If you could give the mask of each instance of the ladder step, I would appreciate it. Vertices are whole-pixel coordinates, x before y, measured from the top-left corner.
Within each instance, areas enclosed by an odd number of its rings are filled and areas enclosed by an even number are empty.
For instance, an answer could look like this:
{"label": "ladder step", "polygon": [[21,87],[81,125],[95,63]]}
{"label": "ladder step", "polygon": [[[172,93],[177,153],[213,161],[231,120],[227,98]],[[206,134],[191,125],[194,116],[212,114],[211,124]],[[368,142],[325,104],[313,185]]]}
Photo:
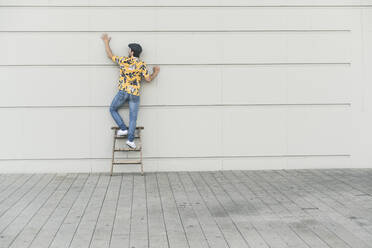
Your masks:
{"label": "ladder step", "polygon": [[[144,129],[144,127],[142,126],[137,126],[136,129]],[[111,127],[111,129],[119,130],[118,129],[120,128],[118,127]]]}
{"label": "ladder step", "polygon": [[139,164],[143,163],[139,160],[125,160],[127,161],[118,162],[114,162],[111,164]]}
{"label": "ladder step", "polygon": [[[126,139],[129,137],[127,135],[123,136],[118,136],[116,134],[114,138],[117,139]],[[135,138],[140,138],[140,136],[139,135],[135,135],[134,139]]]}
{"label": "ladder step", "polygon": [[118,148],[113,150],[116,151],[140,151],[141,149],[141,147],[137,147],[133,149],[134,148],[127,147],[129,148]]}

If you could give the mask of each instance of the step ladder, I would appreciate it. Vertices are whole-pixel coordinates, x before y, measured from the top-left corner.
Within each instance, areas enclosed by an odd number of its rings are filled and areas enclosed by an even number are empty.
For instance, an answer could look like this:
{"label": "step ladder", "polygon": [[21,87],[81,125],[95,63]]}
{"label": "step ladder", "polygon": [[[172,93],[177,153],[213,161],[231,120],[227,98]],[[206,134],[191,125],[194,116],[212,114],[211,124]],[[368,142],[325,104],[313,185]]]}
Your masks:
{"label": "step ladder", "polygon": [[[116,134],[119,127],[110,127],[113,131],[113,140],[112,159],[111,170],[110,174],[112,177],[113,171],[113,169],[114,165],[127,164],[140,164],[141,174],[142,176],[143,174],[142,151],[141,131],[145,128],[140,126],[141,127],[136,127],[135,134],[135,138],[134,142],[136,143],[136,148],[131,148],[124,143],[123,144],[121,148],[117,148],[117,144],[116,144],[118,139],[127,139],[127,135],[123,136],[117,136]],[[118,158],[122,160],[123,161],[119,161],[115,157],[116,153],[119,152],[132,152],[134,151],[139,152],[139,158],[134,159],[132,158]]]}

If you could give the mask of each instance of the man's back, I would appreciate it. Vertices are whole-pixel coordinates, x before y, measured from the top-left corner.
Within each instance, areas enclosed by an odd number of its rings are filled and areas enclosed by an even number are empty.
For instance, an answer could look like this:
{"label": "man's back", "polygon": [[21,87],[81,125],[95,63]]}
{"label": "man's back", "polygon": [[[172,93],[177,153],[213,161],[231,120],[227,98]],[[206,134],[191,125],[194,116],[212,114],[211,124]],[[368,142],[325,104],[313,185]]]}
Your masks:
{"label": "man's back", "polygon": [[131,57],[124,56],[118,57],[120,56],[112,56],[112,60],[118,64],[120,68],[120,75],[118,89],[123,90],[130,94],[136,95],[140,95],[140,87],[141,77],[145,77],[148,80],[150,76],[147,67],[146,63],[138,58],[133,56]]}

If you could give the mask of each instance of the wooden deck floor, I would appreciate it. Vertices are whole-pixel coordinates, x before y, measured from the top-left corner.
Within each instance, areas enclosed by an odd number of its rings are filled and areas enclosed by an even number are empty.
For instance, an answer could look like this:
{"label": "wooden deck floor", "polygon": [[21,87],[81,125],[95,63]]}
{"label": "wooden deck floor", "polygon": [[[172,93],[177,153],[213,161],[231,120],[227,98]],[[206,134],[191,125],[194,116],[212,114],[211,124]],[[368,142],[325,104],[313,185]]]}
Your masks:
{"label": "wooden deck floor", "polygon": [[24,248],[31,247],[71,247],[75,248],[92,247],[143,247],[166,248],[199,247],[203,248],[234,247],[289,247],[293,248],[312,247],[357,248],[372,247],[372,170],[364,169],[339,169],[335,170],[293,170],[257,171],[190,172],[148,173],[143,176],[136,174],[117,174],[112,177],[106,174],[0,174],[0,247]]}

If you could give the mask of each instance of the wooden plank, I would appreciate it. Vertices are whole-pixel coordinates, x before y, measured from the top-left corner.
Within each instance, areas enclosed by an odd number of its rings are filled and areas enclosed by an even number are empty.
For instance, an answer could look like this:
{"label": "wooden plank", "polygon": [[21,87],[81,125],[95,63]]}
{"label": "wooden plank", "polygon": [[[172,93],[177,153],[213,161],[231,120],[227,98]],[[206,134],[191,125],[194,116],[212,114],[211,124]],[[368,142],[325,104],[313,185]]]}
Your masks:
{"label": "wooden plank", "polygon": [[186,247],[190,247],[189,242],[186,235],[184,226],[174,199],[171,190],[168,178],[165,173],[157,173],[156,176],[160,194],[160,198],[162,203],[163,210],[165,223],[170,247],[177,247],[181,248]]}
{"label": "wooden plank", "polygon": [[246,207],[247,213],[245,219],[249,220],[265,241],[270,246],[276,246],[283,247],[287,246],[302,247],[306,246],[305,242],[297,237],[298,231],[288,224],[280,211],[275,207],[277,204],[268,204],[268,202],[272,202],[270,195],[257,185],[252,183],[248,184],[246,182],[247,180],[242,176],[242,172],[233,173],[230,171],[226,171],[215,176],[220,181],[220,183],[229,193],[239,205],[253,205],[250,209]]}
{"label": "wooden plank", "polygon": [[224,248],[229,247],[228,243],[222,230],[220,226],[211,213],[209,209],[204,200],[200,194],[197,187],[193,182],[190,176],[187,172],[177,172],[178,178],[182,185],[189,201],[194,203],[193,207],[198,218],[201,226],[202,227],[210,247],[214,247],[218,248],[219,247]]}
{"label": "wooden plank", "polygon": [[[345,227],[349,226],[345,222],[341,224],[339,223],[339,219],[334,215],[321,211],[319,211],[317,206],[313,206],[315,207],[308,210],[306,208],[302,208],[307,215],[315,220],[320,224],[343,239],[347,244],[353,247],[362,247],[366,248],[368,243],[364,243],[363,239],[359,239],[354,233],[354,230],[349,230]],[[291,191],[291,189],[285,188],[280,192],[283,192],[283,195],[296,201],[300,198],[296,197],[292,197],[295,195],[295,191],[290,194],[288,191]],[[271,178],[272,172],[267,178]],[[281,185],[287,186],[288,184],[278,184]],[[314,230],[317,226],[313,227],[313,231]],[[276,187],[273,183],[272,186]]]}
{"label": "wooden plank", "polygon": [[348,210],[352,209],[355,210],[355,216],[359,216],[362,218],[369,218],[369,211],[365,209],[357,204],[352,204],[351,201],[353,200],[346,196],[349,189],[345,189],[344,185],[339,183],[336,184],[337,180],[332,179],[327,179],[322,175],[314,176],[314,172],[307,171],[302,174],[305,174],[308,181],[313,180],[317,182],[317,185],[312,186],[322,194],[323,194],[333,208],[338,212],[342,214],[346,217],[349,217],[350,211]]}
{"label": "wooden plank", "polygon": [[[343,217],[339,214],[336,214],[338,210],[334,206],[329,200],[327,196],[322,195],[318,190],[314,190],[314,181],[309,184],[303,174],[307,173],[303,171],[283,172],[281,170],[280,174],[292,182],[300,185],[301,189],[296,192],[303,194],[303,197],[317,206],[323,213],[319,212],[318,216],[323,219],[323,223],[327,226],[327,228],[335,234],[331,236],[326,236],[321,232],[317,234],[323,238],[323,240],[331,246],[338,247],[344,246],[346,247],[351,244],[357,247],[365,247],[362,241],[355,243],[355,240],[358,240],[353,234],[345,229],[345,225],[347,226],[351,224],[350,220],[349,223],[345,222],[341,225],[338,224]],[[314,213],[309,210],[309,213],[311,213],[317,218],[315,211]],[[333,236],[336,235],[336,240]],[[341,239],[342,243],[339,243]]]}
{"label": "wooden plank", "polygon": [[[326,234],[331,237],[333,235],[332,231],[328,229],[321,225],[321,220],[317,219],[310,218],[310,222],[304,209],[308,208],[309,205],[305,203],[299,204],[297,205],[292,199],[287,197],[287,195],[282,194],[279,190],[264,177],[260,176],[260,173],[253,172],[253,178],[257,178],[257,182],[261,184],[269,193],[283,208],[287,210],[287,214],[283,215],[285,221],[287,219],[292,219],[300,223],[312,223],[306,225],[315,235],[320,236]],[[291,225],[295,228],[297,225]],[[267,177],[270,178],[270,176]]]}
{"label": "wooden plank", "polygon": [[19,176],[14,175],[12,176],[6,177],[0,190],[0,203],[1,203],[6,199],[12,195],[25,183],[34,175],[30,174],[28,175],[17,175]]}
{"label": "wooden plank", "polygon": [[362,170],[362,174],[354,176],[351,170],[335,170],[337,171],[324,172],[328,175],[337,180],[341,182],[343,187],[348,189],[347,191],[348,195],[352,198],[354,202],[358,203],[357,206],[363,207],[371,204],[372,198],[372,190],[371,179],[372,175],[370,174],[368,170]]}
{"label": "wooden plank", "polygon": [[[311,230],[315,231],[318,236],[321,237],[324,242],[333,247],[348,247],[348,244],[341,238],[340,233],[340,232],[336,230],[336,231],[328,226],[327,227],[329,228],[325,228],[318,224],[320,223],[316,219],[314,223],[316,228],[313,227],[313,225],[308,225],[311,229]],[[273,192],[273,196],[275,193],[275,196],[280,196],[280,195],[276,189],[272,188]],[[267,183],[268,187],[270,187],[269,183],[268,185]]]}
{"label": "wooden plank", "polygon": [[97,224],[93,234],[92,240],[90,246],[92,248],[96,247],[109,248],[110,244],[110,240],[112,233],[115,218],[117,209],[116,207],[118,202],[118,197],[120,192],[122,180],[122,176],[113,176],[108,187],[107,193],[103,203],[102,208],[97,218],[98,218]]}
{"label": "wooden plank", "polygon": [[355,187],[348,182],[352,181],[349,174],[344,172],[338,173],[338,171],[322,170],[323,171],[316,170],[312,170],[311,173],[318,175],[326,180],[327,180],[327,188],[333,189],[336,197],[340,198],[347,206],[353,209],[360,211],[361,213],[370,212],[368,208],[372,203],[372,196],[368,192],[369,189],[371,189],[370,177],[364,178],[358,177],[357,183],[362,187]]}
{"label": "wooden plank", "polygon": [[129,246],[130,226],[130,222],[132,210],[133,193],[134,185],[133,187],[134,181],[134,176],[131,174],[122,174],[123,179],[120,191],[117,208],[117,212],[112,233],[110,248],[121,248],[124,246]]}
{"label": "wooden plank", "polygon": [[47,221],[38,232],[34,237],[29,246],[29,248],[46,248],[50,246],[55,236],[62,226],[64,221],[79,197],[83,197],[82,194],[84,188],[87,182],[88,182],[89,174],[80,174],[77,178],[61,201],[49,217]]}
{"label": "wooden plank", "polygon": [[[9,247],[15,240],[19,234],[32,218],[39,210],[45,204],[56,189],[63,183],[64,179],[64,175],[55,175],[49,174],[42,178],[39,184],[35,187],[31,193],[24,197],[28,205],[24,208],[22,210],[16,217],[12,219],[11,223],[8,224],[6,228],[1,231],[2,241],[0,244],[1,248]],[[31,198],[31,202],[29,199],[26,198]]]}
{"label": "wooden plank", "polygon": [[54,248],[62,248],[69,247],[75,234],[76,230],[79,226],[83,217],[92,198],[99,181],[100,175],[89,175],[88,181],[86,183],[77,200],[73,204],[71,208],[58,229],[53,239],[47,247]]}
{"label": "wooden plank", "polygon": [[[274,215],[278,216],[283,222],[287,223],[292,230],[304,240],[304,242],[312,247],[328,247],[326,243],[321,240],[312,230],[305,225],[296,223],[296,217],[294,217],[293,223],[289,222],[288,224],[288,219],[290,219],[291,215],[285,212],[279,211],[277,205],[281,203],[277,201],[271,201],[273,200],[266,188],[265,189],[260,186],[261,181],[257,182],[252,180],[249,178],[241,177],[245,175],[242,171],[241,173],[234,173],[238,178],[238,175],[242,183],[246,185],[247,189],[249,189],[264,203],[266,207],[272,210]],[[283,236],[286,237],[286,235]]]}
{"label": "wooden plank", "polygon": [[364,193],[372,195],[372,187],[371,183],[372,171],[369,169],[358,169],[360,170],[352,169],[340,169],[339,172],[343,174],[341,175],[347,175],[347,183],[351,185],[351,186]]}
{"label": "wooden plank", "polygon": [[[136,126],[136,130],[142,129],[141,130],[145,128],[142,126]],[[112,126],[111,129],[119,130],[118,129],[120,128],[116,126]]]}
{"label": "wooden plank", "polygon": [[371,184],[372,170],[368,169],[361,169],[357,170],[353,169],[339,169],[335,170],[331,170],[328,174],[332,174],[333,177],[347,185],[348,185],[353,189],[361,192],[364,194],[372,194],[372,186]]}
{"label": "wooden plank", "polygon": [[[137,174],[122,174],[111,177],[105,174],[33,175],[28,181],[24,174],[18,179],[20,183],[26,180],[16,191],[3,201],[1,206],[10,207],[0,218],[0,226],[2,226],[0,248],[36,247],[40,248],[91,247],[231,247],[295,248],[313,247],[318,248],[368,248],[372,242],[371,217],[368,211],[371,201],[369,193],[371,186],[372,170],[338,170],[247,171],[185,172],[148,173],[143,177]],[[12,186],[18,185],[11,179]]]}
{"label": "wooden plank", "polygon": [[117,148],[114,150],[115,152],[122,151],[139,151],[143,148],[140,146],[135,147],[137,148],[124,147],[126,148]]}
{"label": "wooden plank", "polygon": [[[251,247],[287,247],[287,244],[282,240],[280,235],[277,232],[274,225],[273,217],[269,215],[272,218],[267,218],[265,214],[263,214],[258,218],[254,218],[254,216],[259,210],[250,201],[246,201],[235,187],[220,173],[217,174],[212,172],[213,173],[203,173],[205,180],[208,180],[209,184],[214,185],[215,190],[218,190],[221,199],[235,222]],[[289,228],[282,225],[280,227],[290,235],[292,231],[287,229]],[[266,226],[262,225],[261,222],[267,222]],[[301,245],[297,246],[301,248]]]}
{"label": "wooden plank", "polygon": [[141,248],[148,247],[149,242],[148,237],[149,233],[148,232],[148,218],[147,214],[146,193],[146,189],[144,179],[142,175],[135,174],[134,176],[132,209],[132,213],[130,223],[130,238],[129,247],[136,247]]}
{"label": "wooden plank", "polygon": [[[8,188],[19,179],[23,178],[24,177],[28,175],[15,174],[11,174],[6,176],[5,174],[1,174],[0,177],[0,197],[3,197],[3,192],[7,190],[7,188]],[[29,176],[31,176],[30,174]]]}
{"label": "wooden plank", "polygon": [[[343,202],[343,206],[340,208],[334,207],[335,211],[334,212],[338,213],[334,218],[335,222],[342,224],[341,232],[344,228],[354,235],[343,234],[342,237],[349,243],[354,246],[362,245],[363,243],[358,240],[355,236],[359,237],[363,240],[368,244],[372,242],[370,236],[372,233],[372,229],[367,225],[361,225],[362,222],[367,223],[372,221],[369,209],[362,207],[365,205],[361,202],[354,199],[359,197],[349,194],[350,188],[344,186],[346,185],[342,183],[329,176],[325,178],[325,171],[312,170],[305,173],[309,174],[310,180],[319,180],[318,185],[322,186],[328,194],[329,198],[335,199],[339,202]],[[353,224],[352,220],[357,218],[361,221]],[[369,201],[366,206],[370,205],[372,203]],[[316,179],[312,179],[313,175]],[[361,192],[357,191],[357,195]]]}
{"label": "wooden plank", "polygon": [[69,191],[75,182],[77,178],[77,174],[72,174],[64,177],[64,178],[61,184],[59,184],[58,188],[55,188],[51,195],[48,198],[39,208],[35,207],[37,210],[32,216],[25,227],[23,228],[21,232],[17,234],[16,239],[11,243],[10,248],[29,247],[34,239],[41,229],[45,224]]}
{"label": "wooden plank", "polygon": [[156,175],[155,173],[146,173],[144,178],[146,187],[147,210],[148,222],[148,235],[149,247],[153,248],[162,247],[170,247],[166,227],[162,203],[160,197],[159,187],[158,187]]}
{"label": "wooden plank", "polygon": [[[127,135],[123,136],[119,136],[115,135],[115,138],[118,139],[128,139],[128,136]],[[140,138],[140,136],[139,135],[135,135],[134,138],[137,139],[135,138]]]}
{"label": "wooden plank", "polygon": [[54,176],[48,175],[34,175],[31,179],[24,184],[10,197],[6,201],[2,203],[0,209],[1,209],[0,226],[0,233],[4,231],[27,207],[49,183],[50,183]]}
{"label": "wooden plank", "polygon": [[197,217],[193,208],[194,202],[190,202],[186,195],[183,187],[178,177],[177,173],[167,173],[168,180],[170,184],[170,188],[177,208],[184,227],[188,242],[190,247],[202,247],[200,248],[210,247],[205,234]]}
{"label": "wooden plank", "polygon": [[71,242],[70,247],[73,248],[89,247],[91,243],[92,239],[97,223],[99,214],[102,208],[103,203],[106,195],[111,178],[109,175],[101,175],[99,179],[98,183],[87,207]]}
{"label": "wooden plank", "polygon": [[194,172],[190,172],[189,174],[193,182],[198,189],[198,191],[203,198],[212,216],[213,216],[223,232],[227,242],[230,247],[248,247],[248,244],[239,230],[234,220],[225,209],[223,204],[221,204],[220,200],[212,190],[205,182],[199,173]]}

